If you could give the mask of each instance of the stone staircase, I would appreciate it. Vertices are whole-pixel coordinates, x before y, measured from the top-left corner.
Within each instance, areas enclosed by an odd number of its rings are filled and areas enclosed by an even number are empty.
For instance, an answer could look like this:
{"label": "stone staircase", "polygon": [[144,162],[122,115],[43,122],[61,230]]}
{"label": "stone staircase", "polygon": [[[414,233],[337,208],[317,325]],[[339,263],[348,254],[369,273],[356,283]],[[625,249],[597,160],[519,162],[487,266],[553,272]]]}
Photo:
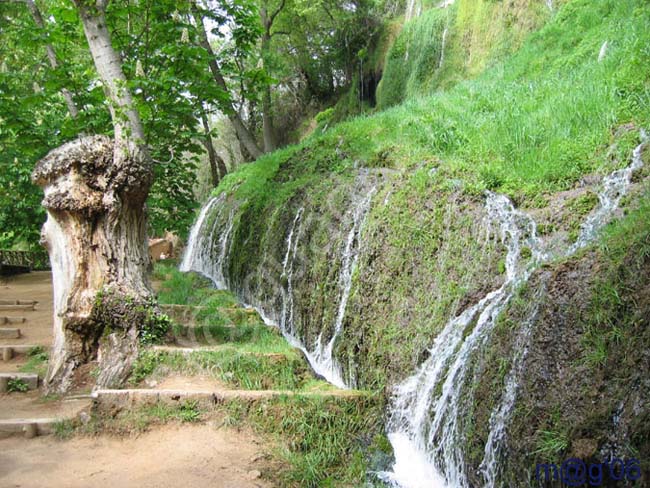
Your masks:
{"label": "stone staircase", "polygon": [[[208,379],[204,376],[197,376],[205,373],[172,373],[168,378],[152,377],[143,381],[133,388],[95,390],[92,395],[94,407],[100,411],[112,413],[153,404],[180,405],[186,402],[192,402],[207,410],[217,405],[234,401],[248,403],[277,398],[298,397],[324,397],[351,398],[367,396],[368,392],[363,391],[338,389],[322,381],[320,387],[314,390],[269,388],[265,389],[244,389],[233,386],[212,377]],[[282,351],[272,350],[252,350],[230,342],[207,345],[193,341],[187,337],[169,337],[168,344],[149,346],[146,350],[164,355],[174,356],[173,364],[196,362],[196,355],[204,354],[198,358],[208,372],[213,367],[211,356],[216,362],[220,354],[241,357],[251,357],[267,364],[279,364],[304,360],[301,352],[297,349],[286,348]],[[192,329],[196,327],[195,319],[197,308],[178,305],[164,305],[160,308],[172,317],[176,324]],[[254,309],[224,307],[219,310],[223,315],[243,314],[253,322],[263,323]],[[310,371],[309,365],[304,364],[304,372]],[[174,380],[169,383],[166,379]],[[180,374],[180,378],[173,375]]]}
{"label": "stone staircase", "polygon": [[34,354],[41,354],[45,348],[41,345],[30,343],[30,326],[34,326],[29,319],[37,309],[38,300],[9,300],[0,300],[0,383],[0,438],[15,435],[24,435],[27,439],[52,433],[57,422],[78,417],[81,411],[86,411],[90,405],[90,399],[61,399],[44,402],[41,398],[39,388],[43,380],[38,373],[20,371]]}

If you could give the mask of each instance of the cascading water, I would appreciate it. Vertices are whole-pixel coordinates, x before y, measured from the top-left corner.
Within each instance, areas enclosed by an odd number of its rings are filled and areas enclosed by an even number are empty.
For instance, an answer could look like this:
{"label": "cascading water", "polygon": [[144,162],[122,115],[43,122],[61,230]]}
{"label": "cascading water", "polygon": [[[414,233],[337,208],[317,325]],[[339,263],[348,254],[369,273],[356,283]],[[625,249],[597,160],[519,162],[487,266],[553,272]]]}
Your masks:
{"label": "cascading water", "polygon": [[[514,406],[525,359],[528,352],[531,326],[534,320],[530,319],[522,325],[515,340],[514,350],[520,351],[513,359],[511,369],[506,379],[499,406],[493,410],[490,420],[490,429],[485,448],[485,453],[480,468],[485,480],[485,488],[493,488],[496,484],[500,458],[505,448],[506,426],[511,416]],[[646,132],[642,129],[640,133],[641,143],[634,149],[631,164],[623,169],[615,171],[604,177],[602,187],[598,194],[599,205],[587,218],[581,228],[581,232],[576,242],[563,253],[562,257],[568,257],[591,242],[603,226],[607,224],[618,207],[621,199],[628,191],[633,173],[639,170],[644,165],[640,155],[648,139]]]}
{"label": "cascading water", "polygon": [[595,236],[598,231],[604,224],[608,222],[612,214],[618,207],[621,199],[625,194],[630,186],[632,175],[644,165],[641,156],[642,151],[648,139],[647,133],[642,129],[640,132],[641,143],[634,149],[631,164],[624,168],[613,172],[604,178],[602,190],[598,193],[599,205],[595,211],[589,215],[582,225],[578,239],[568,252],[570,254],[587,245]]}
{"label": "cascading water", "polygon": [[[268,277],[270,281],[280,285],[274,290],[275,296],[266,295],[260,298],[247,284],[233,288],[243,302],[257,309],[266,324],[278,326],[290,343],[302,350],[316,372],[335,385],[344,388],[348,386],[342,377],[341,369],[333,355],[334,346],[342,331],[347,305],[352,287],[352,278],[355,271],[360,251],[361,233],[376,187],[372,188],[368,193],[357,193],[364,186],[362,181],[356,187],[346,221],[351,223],[340,251],[341,265],[338,281],[339,290],[336,314],[332,330],[332,336],[328,339],[321,333],[313,345],[306,345],[296,334],[294,320],[295,314],[293,280],[294,269],[300,237],[304,208],[299,208],[288,231],[280,276],[266,267],[264,258],[258,272]],[[190,233],[190,239],[180,267],[181,271],[197,271],[210,278],[218,288],[231,288],[226,269],[234,223],[235,208],[232,209],[225,221],[225,193],[210,200],[203,209]],[[278,296],[282,307],[276,307]]]}
{"label": "cascading water", "polygon": [[[499,223],[501,238],[507,248],[506,267],[506,280],[502,286],[450,321],[436,338],[429,357],[416,373],[395,388],[388,426],[389,437],[395,453],[395,463],[391,473],[381,473],[382,478],[397,487],[411,488],[430,487],[464,487],[468,486],[463,454],[460,449],[463,440],[457,421],[462,415],[461,394],[472,355],[487,342],[499,314],[507,304],[517,286],[527,280],[536,266],[552,257],[543,250],[532,219],[514,208],[505,196],[488,193],[486,208],[489,221]],[[500,458],[505,447],[506,427],[515,403],[520,378],[528,350],[533,317],[522,325],[515,340],[515,349],[519,351],[513,360],[499,405],[493,410],[490,420],[490,431],[480,469],[488,488],[495,486]],[[647,140],[647,134],[641,130],[641,143],[634,149],[631,165],[606,176],[599,194],[599,207],[586,219],[577,242],[566,250],[565,256],[571,255],[594,239],[599,229],[609,221],[630,186],[632,174],[643,166],[641,154]],[[532,256],[527,266],[522,266],[519,259],[522,242],[532,250]],[[466,329],[478,317],[471,333],[463,339]]]}
{"label": "cascading water", "polygon": [[608,46],[608,41],[604,41],[600,49],[598,57],[598,61],[599,63],[603,61],[606,55]]}
{"label": "cascading water", "polygon": [[358,200],[351,210],[352,225],[348,233],[342,252],[341,270],[339,276],[339,297],[337,313],[334,325],[334,331],[330,340],[323,344],[324,337],[322,332],[318,337],[312,351],[306,353],[315,371],[336,386],[343,388],[348,387],[342,377],[341,369],[333,355],[333,347],[342,330],[343,322],[352,285],[352,277],[356,268],[360,249],[362,227],[370,207],[371,200],[376,188],[373,187],[364,198]]}
{"label": "cascading water", "polygon": [[448,32],[448,28],[446,26],[442,34],[441,45],[441,49],[439,61],[438,66],[438,70],[442,67],[444,60],[444,56]]}
{"label": "cascading water", "polygon": [[[530,265],[522,265],[519,258],[522,245],[529,247],[532,252],[531,264],[540,260],[544,254],[537,236],[535,223],[530,217],[514,208],[511,202],[504,196],[488,192],[486,206],[488,223],[498,223],[501,240],[507,249],[506,264],[506,280],[500,288],[490,293],[479,302],[448,322],[435,341],[428,360],[420,367],[417,373],[395,388],[388,428],[388,436],[394,449],[396,462],[391,473],[383,473],[382,477],[393,485],[417,488],[425,486],[443,486],[463,487],[468,485],[460,445],[461,435],[457,422],[460,406],[462,389],[468,369],[470,357],[487,341],[500,312],[509,300],[516,286],[527,279],[534,268]],[[476,324],[471,333],[465,337],[465,331],[476,319]]]}
{"label": "cascading water", "polygon": [[422,0],[408,0],[407,6],[405,14],[405,21],[408,21],[418,17],[421,13],[422,9]]}
{"label": "cascading water", "polygon": [[[286,240],[287,244],[287,248],[283,262],[282,274],[286,281],[286,289],[283,290],[282,302],[282,311],[280,319],[280,327],[283,332],[295,339],[294,320],[293,274],[295,261],[300,234],[300,224],[302,221],[302,217],[305,207],[301,207],[297,212]],[[294,239],[294,233],[296,234]]]}
{"label": "cascading water", "polygon": [[194,225],[192,226],[188,240],[188,244],[178,270],[185,272],[192,270],[202,270],[204,267],[203,258],[205,258],[205,250],[209,248],[209,239],[213,236],[205,228],[207,218],[211,213],[212,209],[222,204],[225,198],[225,193],[216,197],[212,197],[202,209]]}

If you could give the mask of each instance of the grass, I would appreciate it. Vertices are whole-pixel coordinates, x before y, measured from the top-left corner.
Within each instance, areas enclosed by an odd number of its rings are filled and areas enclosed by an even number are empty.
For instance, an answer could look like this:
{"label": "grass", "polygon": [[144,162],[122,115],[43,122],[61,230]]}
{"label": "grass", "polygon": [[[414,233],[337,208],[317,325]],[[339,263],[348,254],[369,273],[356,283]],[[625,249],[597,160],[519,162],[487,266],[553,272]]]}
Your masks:
{"label": "grass", "polygon": [[260,434],[267,435],[276,446],[274,454],[281,459],[284,467],[278,474],[281,486],[310,487],[345,486],[358,486],[366,477],[369,462],[378,452],[386,450],[387,445],[381,433],[381,407],[376,398],[363,398],[349,399],[329,398],[282,397],[270,400],[265,400],[252,403],[230,402],[222,406],[223,424],[234,427],[247,424]]}
{"label": "grass", "polygon": [[540,431],[538,439],[538,448],[531,454],[542,454],[548,456],[555,456],[565,451],[569,444],[568,436],[564,433],[555,431]]}
{"label": "grass", "polygon": [[186,354],[181,353],[145,350],[141,352],[134,366],[130,382],[136,384],[149,377],[161,377],[169,374],[198,375],[205,375],[224,382],[234,389],[261,390],[266,389],[289,390],[299,390],[306,381],[310,379],[310,373],[303,359],[297,355],[289,356],[268,356],[243,353],[234,348],[215,351],[199,351]]}
{"label": "grass", "polygon": [[48,355],[42,346],[37,346],[30,349],[27,354],[28,360],[20,366],[19,371],[26,373],[36,373],[42,378],[44,377],[47,370]]}
{"label": "grass", "polygon": [[[540,193],[567,189],[586,173],[610,171],[614,164],[604,156],[611,141],[611,129],[631,121],[640,126],[650,125],[650,74],[643,68],[650,60],[647,47],[650,35],[650,15],[641,0],[575,0],[562,8],[546,26],[530,36],[517,53],[496,64],[476,79],[462,82],[447,90],[428,95],[412,95],[401,105],[371,116],[357,117],[303,143],[265,156],[224,179],[218,191],[236,189],[236,195],[244,199],[283,200],[282,195],[305,183],[308,173],[337,172],[372,160],[378,154],[389,148],[398,168],[410,168],[423,162],[441,160],[443,178],[462,178],[466,191],[478,192],[488,187],[517,197],[531,199]],[[423,15],[404,32],[432,29],[439,11]],[[600,47],[606,38],[609,42],[609,51],[602,63],[597,60]],[[275,175],[283,168],[292,169],[292,180],[284,182]],[[390,55],[385,70],[388,77],[391,69]],[[408,84],[407,74],[402,74],[400,84]],[[337,149],[345,157],[331,158]],[[423,45],[420,49],[424,56],[431,51]],[[394,62],[401,66],[405,64],[399,55]],[[394,50],[406,42],[397,39]],[[423,37],[422,42],[430,42],[430,37]],[[431,69],[429,64],[417,65]]]}
{"label": "grass", "polygon": [[147,431],[153,426],[172,422],[191,423],[200,421],[206,414],[196,401],[187,400],[173,405],[160,402],[142,405],[130,409],[117,412],[105,413],[95,411],[88,422],[84,423],[77,419],[72,420],[68,419],[57,421],[54,425],[54,435],[60,439],[68,439],[75,435],[96,435],[107,433],[120,436],[126,436]]}

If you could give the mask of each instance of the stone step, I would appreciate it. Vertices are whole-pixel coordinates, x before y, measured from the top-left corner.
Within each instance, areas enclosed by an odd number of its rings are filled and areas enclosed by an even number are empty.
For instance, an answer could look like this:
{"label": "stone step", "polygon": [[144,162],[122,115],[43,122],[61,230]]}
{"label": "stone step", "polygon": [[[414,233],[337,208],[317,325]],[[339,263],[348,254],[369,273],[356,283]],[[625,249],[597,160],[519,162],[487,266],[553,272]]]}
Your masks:
{"label": "stone step", "polygon": [[7,304],[3,305],[0,305],[0,311],[34,311],[35,309],[35,304]]}
{"label": "stone step", "polygon": [[16,317],[0,316],[0,325],[25,323],[27,318],[23,317]]}
{"label": "stone step", "polygon": [[236,352],[240,354],[278,359],[283,359],[288,357],[287,354],[281,353],[269,353],[257,352],[241,351],[232,347],[227,345],[217,346],[204,346],[190,347],[169,345],[167,346],[152,346],[151,349],[157,352],[163,352],[187,355],[195,353],[208,352]]}
{"label": "stone step", "polygon": [[14,356],[19,355],[23,355],[28,353],[35,348],[40,347],[35,345],[0,345],[0,352],[3,361],[7,361],[11,360]]}
{"label": "stone step", "polygon": [[19,339],[21,336],[21,330],[17,328],[0,328],[0,339]]}
{"label": "stone step", "polygon": [[35,305],[39,303],[38,301],[34,300],[0,300],[0,305],[5,305],[3,306],[12,305]]}
{"label": "stone step", "polygon": [[22,434],[29,439],[40,435],[48,435],[53,432],[55,423],[62,419],[50,418],[32,418],[30,419],[10,419],[0,420],[0,437],[4,437],[12,435]]}
{"label": "stone step", "polygon": [[106,410],[129,408],[136,406],[158,403],[171,404],[179,404],[179,402],[194,401],[205,407],[212,406],[230,401],[242,401],[253,402],[259,400],[290,396],[307,397],[333,397],[354,398],[368,396],[369,392],[353,390],[335,390],[319,392],[302,392],[271,390],[220,390],[216,391],[200,390],[154,389],[101,389],[93,392],[92,395],[95,407],[101,410]]}
{"label": "stone step", "polygon": [[38,389],[39,379],[38,374],[32,373],[8,372],[10,373],[0,373],[0,393],[6,393],[8,390],[8,385],[9,381],[14,380],[20,380],[25,383],[29,390]]}

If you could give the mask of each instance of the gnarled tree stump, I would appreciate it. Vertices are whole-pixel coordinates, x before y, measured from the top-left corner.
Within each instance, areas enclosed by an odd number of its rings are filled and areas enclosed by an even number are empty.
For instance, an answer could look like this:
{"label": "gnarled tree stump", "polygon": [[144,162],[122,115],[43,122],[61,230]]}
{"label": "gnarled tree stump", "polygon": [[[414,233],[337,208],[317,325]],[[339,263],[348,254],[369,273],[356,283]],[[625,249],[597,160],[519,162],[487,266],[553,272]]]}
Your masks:
{"label": "gnarled tree stump", "polygon": [[128,375],[138,350],[138,335],[157,312],[146,274],[149,259],[146,243],[145,202],[153,176],[149,163],[135,153],[131,158],[114,150],[114,142],[104,135],[77,139],[52,151],[38,163],[32,175],[34,182],[44,189],[43,205],[47,211],[47,220],[43,227],[42,238],[49,252],[52,266],[54,294],[54,342],[46,383],[48,391],[65,391],[70,387],[77,367],[96,359],[100,360],[97,386],[108,387],[120,384]]}

